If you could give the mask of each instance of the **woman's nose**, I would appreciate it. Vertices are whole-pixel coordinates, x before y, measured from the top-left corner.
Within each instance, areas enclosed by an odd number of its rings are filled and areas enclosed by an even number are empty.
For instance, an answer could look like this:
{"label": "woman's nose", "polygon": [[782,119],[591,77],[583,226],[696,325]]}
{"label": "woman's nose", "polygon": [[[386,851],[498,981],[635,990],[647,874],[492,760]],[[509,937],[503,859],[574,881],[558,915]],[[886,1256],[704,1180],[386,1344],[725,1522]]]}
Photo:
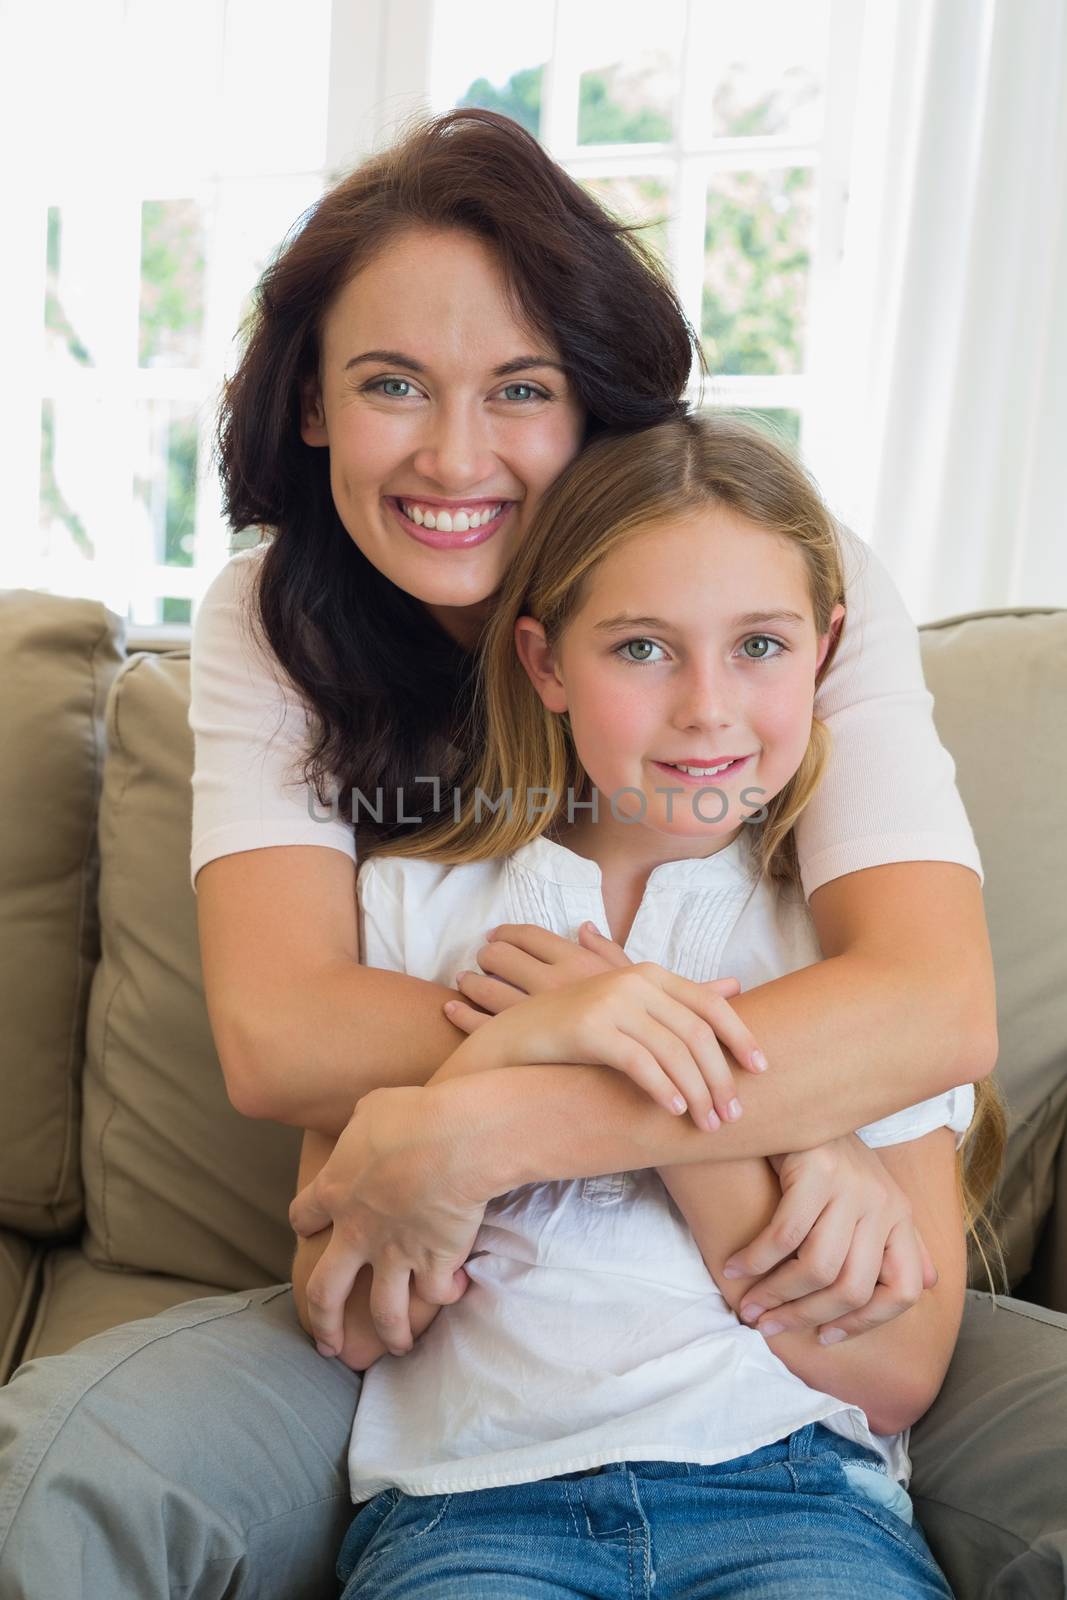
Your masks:
{"label": "woman's nose", "polygon": [[493,473],[494,461],[486,429],[479,419],[460,407],[441,408],[429,423],[427,435],[415,453],[413,465],[421,478],[434,482],[446,492],[463,492],[484,483]]}

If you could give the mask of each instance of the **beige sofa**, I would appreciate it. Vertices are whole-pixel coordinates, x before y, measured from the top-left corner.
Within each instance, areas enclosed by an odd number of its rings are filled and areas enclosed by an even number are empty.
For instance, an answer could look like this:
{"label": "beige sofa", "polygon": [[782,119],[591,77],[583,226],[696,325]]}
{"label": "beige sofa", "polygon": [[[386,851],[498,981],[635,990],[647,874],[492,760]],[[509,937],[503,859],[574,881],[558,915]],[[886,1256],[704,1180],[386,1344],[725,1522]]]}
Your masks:
{"label": "beige sofa", "polygon": [[[99,1330],[204,1295],[288,1280],[292,1245],[286,1214],[297,1167],[298,1131],[238,1115],[227,1098],[203,1002],[193,897],[188,876],[192,739],[187,722],[189,647],[173,629],[131,630],[98,603],[17,590],[0,592],[0,1013],[4,1020],[0,1086],[0,1383],[24,1360],[61,1351]],[[987,906],[998,976],[1001,1082],[1012,1112],[1001,1229],[1014,1296],[1067,1314],[1067,611],[995,611],[933,624],[922,631],[924,663],[942,738],[952,753],[985,864]]]}

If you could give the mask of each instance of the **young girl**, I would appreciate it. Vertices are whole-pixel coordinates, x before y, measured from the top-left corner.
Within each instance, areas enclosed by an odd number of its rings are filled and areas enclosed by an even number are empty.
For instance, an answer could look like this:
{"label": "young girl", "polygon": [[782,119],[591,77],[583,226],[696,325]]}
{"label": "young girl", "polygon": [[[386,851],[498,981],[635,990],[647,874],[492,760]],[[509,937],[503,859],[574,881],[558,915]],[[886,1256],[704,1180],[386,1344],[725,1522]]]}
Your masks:
{"label": "young girl", "polygon": [[[369,1360],[348,1457],[355,1516],[337,1565],[351,1597],[643,1595],[906,1596],[950,1594],[910,1511],[906,1430],[930,1405],[945,1374],[963,1311],[965,1226],[975,1226],[1004,1136],[995,1088],[987,1080],[928,1100],[859,1131],[905,1187],[940,1275],[937,1286],[895,1322],[843,1346],[746,1327],[734,1312],[748,1283],[724,1276],[724,1260],[771,1216],[779,1190],[771,1164],[760,1158],[525,1185],[489,1203],[454,1304],[424,1308],[411,1353]],[[791,829],[818,784],[829,746],[812,704],[844,623],[844,580],[832,520],[800,467],[766,439],[730,419],[687,419],[591,445],[550,494],[507,574],[483,647],[486,745],[476,782],[439,823],[376,854],[359,872],[365,961],[444,983],[472,959],[487,926],[526,921],[571,937],[587,919],[607,931],[635,965],[527,999],[484,1022],[458,1001],[449,1012],[472,1033],[435,1077],[525,1063],[594,1060],[628,1073],[645,1092],[707,1098],[701,1033],[672,1014],[671,984],[706,985],[727,973],[753,985],[822,959],[798,882]]]}

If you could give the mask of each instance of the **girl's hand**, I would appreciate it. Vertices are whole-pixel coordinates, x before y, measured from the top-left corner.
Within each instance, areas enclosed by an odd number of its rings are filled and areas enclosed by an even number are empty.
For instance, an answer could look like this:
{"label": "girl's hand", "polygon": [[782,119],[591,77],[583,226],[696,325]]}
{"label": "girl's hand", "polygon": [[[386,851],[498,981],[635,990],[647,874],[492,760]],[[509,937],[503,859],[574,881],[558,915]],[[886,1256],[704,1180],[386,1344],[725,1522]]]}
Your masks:
{"label": "girl's hand", "polygon": [[333,1224],[332,1234],[307,1279],[304,1291],[310,1332],[323,1354],[336,1354],[345,1347],[345,1307],[362,1267],[373,1268],[368,1309],[377,1334],[391,1354],[402,1355],[412,1349],[411,1292],[432,1305],[449,1305],[461,1297],[469,1284],[462,1265],[469,1258],[486,1206],[465,1187],[470,1162],[463,1159],[465,1143],[434,1108],[431,1096],[420,1086],[375,1089],[362,1097],[327,1162],[291,1203],[288,1217],[295,1232],[306,1238]]}
{"label": "girl's hand", "polygon": [[[482,972],[460,972],[454,981],[465,1002],[450,1004],[449,1019],[469,1035],[491,1017],[533,995],[542,994],[599,973],[632,964],[622,947],[587,922],[579,928],[577,943],[533,924],[503,925],[490,931],[477,957]],[[738,978],[715,979],[704,987],[728,1000],[742,991]]]}
{"label": "girl's hand", "polygon": [[772,1158],[783,1189],[782,1202],[768,1227],[724,1265],[727,1277],[759,1276],[761,1281],[749,1287],[738,1309],[739,1316],[769,1338],[779,1332],[818,1327],[820,1342],[828,1343],[881,1326],[907,1310],[937,1281],[937,1271],[912,1220],[910,1202],[886,1170],[875,1151],[853,1134],[804,1152]]}
{"label": "girl's hand", "polygon": [[[705,1131],[742,1115],[732,1072],[722,1053],[720,1038],[748,1070],[764,1071],[764,1062],[752,1035],[713,984],[697,984],[668,972],[653,962],[645,962],[603,972],[523,999],[480,1024],[480,1032],[499,1063],[576,1063],[605,1065],[622,1072],[666,1109],[679,1115],[688,1107],[696,1125]],[[445,1002],[444,1010],[452,1021],[466,1015],[465,1001]]]}

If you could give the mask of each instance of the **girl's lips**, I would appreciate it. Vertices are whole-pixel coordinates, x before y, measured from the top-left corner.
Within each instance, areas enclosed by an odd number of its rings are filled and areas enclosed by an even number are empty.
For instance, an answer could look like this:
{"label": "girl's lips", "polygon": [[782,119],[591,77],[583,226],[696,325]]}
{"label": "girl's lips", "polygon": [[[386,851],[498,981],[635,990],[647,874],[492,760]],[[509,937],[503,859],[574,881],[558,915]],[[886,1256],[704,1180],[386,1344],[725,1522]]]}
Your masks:
{"label": "girl's lips", "polygon": [[417,525],[404,514],[396,497],[386,496],[385,500],[394,517],[409,536],[421,544],[438,549],[465,549],[479,545],[495,535],[513,509],[515,502],[506,502],[497,517],[490,522],[479,527],[465,532],[446,532]]}
{"label": "girl's lips", "polygon": [[709,776],[696,776],[685,772],[678,768],[666,763],[655,761],[652,764],[661,771],[684,786],[712,788],[724,781],[730,779],[742,770],[752,758],[747,756],[735,761],[721,771]]}

